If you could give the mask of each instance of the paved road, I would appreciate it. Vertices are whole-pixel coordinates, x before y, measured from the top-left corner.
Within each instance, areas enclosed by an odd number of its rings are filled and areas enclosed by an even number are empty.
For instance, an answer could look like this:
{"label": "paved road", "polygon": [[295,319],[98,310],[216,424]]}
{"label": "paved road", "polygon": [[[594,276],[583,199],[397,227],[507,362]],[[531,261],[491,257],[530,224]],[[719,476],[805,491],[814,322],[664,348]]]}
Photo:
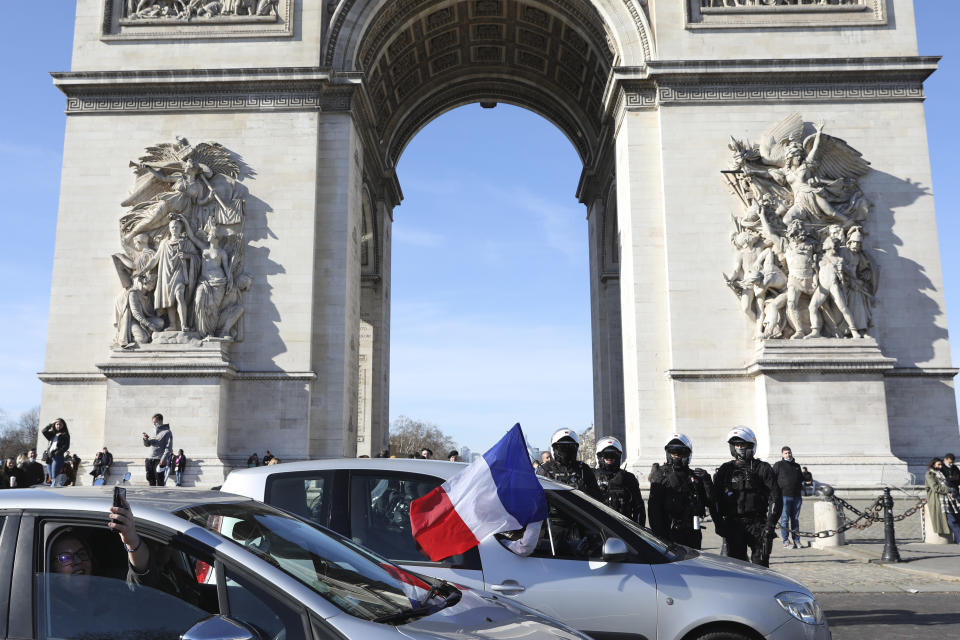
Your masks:
{"label": "paved road", "polygon": [[833,635],[834,640],[932,640],[936,638],[960,638],[960,594],[956,593],[846,593],[815,593],[825,609]]}

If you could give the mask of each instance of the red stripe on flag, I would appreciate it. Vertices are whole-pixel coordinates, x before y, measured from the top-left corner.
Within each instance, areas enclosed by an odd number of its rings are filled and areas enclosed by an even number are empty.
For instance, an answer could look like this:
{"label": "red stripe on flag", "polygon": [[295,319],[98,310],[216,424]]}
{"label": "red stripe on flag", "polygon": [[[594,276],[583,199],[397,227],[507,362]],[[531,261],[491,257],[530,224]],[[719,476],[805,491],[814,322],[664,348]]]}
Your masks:
{"label": "red stripe on flag", "polygon": [[438,486],[430,492],[410,504],[410,517],[413,536],[425,554],[433,561],[438,561],[451,556],[465,552],[479,544],[473,533],[460,517],[442,486]]}

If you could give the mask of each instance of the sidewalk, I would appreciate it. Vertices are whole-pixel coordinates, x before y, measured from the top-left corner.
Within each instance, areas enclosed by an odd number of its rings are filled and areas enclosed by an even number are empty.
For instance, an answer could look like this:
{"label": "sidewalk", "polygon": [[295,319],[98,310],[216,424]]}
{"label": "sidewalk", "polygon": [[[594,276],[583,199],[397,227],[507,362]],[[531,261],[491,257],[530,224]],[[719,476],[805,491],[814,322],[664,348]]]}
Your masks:
{"label": "sidewalk", "polygon": [[[871,593],[894,592],[918,593],[947,592],[960,593],[960,545],[930,545],[917,542],[907,542],[897,545],[903,562],[894,564],[876,564],[868,561],[881,558],[884,544],[876,541],[856,541],[845,546],[822,549],[804,546],[800,549],[784,549],[778,537],[774,542],[770,562],[771,569],[799,581],[814,593]],[[703,550],[710,553],[719,553],[721,540],[711,530],[709,524],[703,542]],[[803,545],[809,544],[809,539],[803,539]]]}

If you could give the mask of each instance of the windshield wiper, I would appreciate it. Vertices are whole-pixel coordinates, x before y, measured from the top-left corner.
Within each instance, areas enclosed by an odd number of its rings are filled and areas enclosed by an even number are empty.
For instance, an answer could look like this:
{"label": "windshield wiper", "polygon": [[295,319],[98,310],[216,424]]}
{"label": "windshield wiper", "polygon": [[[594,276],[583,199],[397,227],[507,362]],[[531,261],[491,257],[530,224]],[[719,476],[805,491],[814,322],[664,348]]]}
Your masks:
{"label": "windshield wiper", "polygon": [[[449,606],[455,605],[462,597],[462,592],[443,580],[431,587],[421,605],[398,613],[390,614],[373,619],[376,623],[399,624],[421,617],[435,613]],[[442,598],[441,602],[434,604],[429,604],[430,600],[437,596]]]}

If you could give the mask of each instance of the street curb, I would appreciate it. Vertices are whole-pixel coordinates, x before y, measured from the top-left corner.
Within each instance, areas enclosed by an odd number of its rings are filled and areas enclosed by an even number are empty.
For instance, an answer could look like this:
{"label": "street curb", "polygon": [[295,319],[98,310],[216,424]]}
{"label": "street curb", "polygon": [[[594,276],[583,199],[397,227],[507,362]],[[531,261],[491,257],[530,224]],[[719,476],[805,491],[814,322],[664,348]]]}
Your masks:
{"label": "street curb", "polygon": [[[906,566],[901,566],[908,563],[873,563],[873,565],[917,575],[921,575],[947,581],[960,583],[960,576],[951,575],[923,569],[913,568]],[[843,545],[845,546],[831,548],[829,552],[835,552],[839,554],[860,559],[867,562],[877,557],[867,552],[846,548],[851,545]]]}

